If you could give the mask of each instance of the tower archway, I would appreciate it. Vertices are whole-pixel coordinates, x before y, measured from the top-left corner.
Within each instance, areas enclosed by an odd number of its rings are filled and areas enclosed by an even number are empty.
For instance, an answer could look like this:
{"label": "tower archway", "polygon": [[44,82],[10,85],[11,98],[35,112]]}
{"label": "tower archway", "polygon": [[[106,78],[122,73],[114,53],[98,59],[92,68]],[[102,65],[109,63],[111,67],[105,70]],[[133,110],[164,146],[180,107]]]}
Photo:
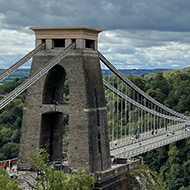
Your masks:
{"label": "tower archway", "polygon": [[65,127],[63,123],[63,113],[58,110],[57,112],[56,107],[64,103],[63,99],[64,89],[64,85],[66,78],[66,73],[63,67],[59,65],[57,65],[51,69],[48,73],[46,77],[44,86],[43,95],[43,104],[47,104],[54,105],[55,109],[52,111],[47,112],[42,114],[41,126],[40,137],[40,148],[42,148],[46,149],[51,161],[61,161],[62,157],[62,150],[63,128]]}

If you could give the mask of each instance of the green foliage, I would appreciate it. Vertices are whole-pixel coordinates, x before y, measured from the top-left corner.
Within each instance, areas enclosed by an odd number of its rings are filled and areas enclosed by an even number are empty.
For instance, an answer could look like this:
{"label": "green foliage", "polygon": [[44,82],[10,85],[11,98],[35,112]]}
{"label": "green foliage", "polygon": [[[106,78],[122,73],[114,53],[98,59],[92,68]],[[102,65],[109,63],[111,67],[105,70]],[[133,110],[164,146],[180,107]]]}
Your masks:
{"label": "green foliage", "polygon": [[187,161],[183,163],[182,169],[183,169],[184,183],[183,185],[186,187],[188,187],[190,184],[190,160],[187,160]]}
{"label": "green foliage", "polygon": [[160,89],[161,93],[162,93],[166,96],[167,96],[170,90],[170,86],[168,82],[164,76],[163,77],[163,72],[157,72],[155,75],[155,77],[150,79],[149,81],[148,79],[149,83],[148,81],[147,85],[149,89],[152,88],[153,90]]}
{"label": "green foliage", "polygon": [[49,155],[47,153],[44,149],[41,149],[32,154],[28,154],[28,157],[29,161],[33,168],[40,172],[40,174],[36,180],[36,184],[31,184],[28,180],[28,183],[32,189],[41,190],[48,190],[46,189],[53,190],[89,190],[95,182],[95,178],[92,176],[83,171],[79,170],[80,171],[74,171],[70,174],[66,174],[62,171],[56,171],[50,168],[48,159]]}
{"label": "green foliage", "polygon": [[166,105],[177,110],[179,112],[184,113],[190,111],[189,104],[189,99],[190,89],[189,85],[190,77],[190,67],[189,67],[182,70],[175,70],[164,72],[164,75],[167,80],[170,84],[171,88],[171,90],[165,101]]}
{"label": "green foliage", "polygon": [[190,187],[186,187],[182,186],[179,190],[190,190]]}
{"label": "green foliage", "polygon": [[[23,94],[19,96],[5,107],[4,109],[0,110],[0,160],[2,160],[17,157],[18,153],[18,144],[20,140],[20,132],[22,117],[23,108],[25,97],[25,93],[23,93]],[[17,80],[9,82],[7,82],[2,85],[1,84],[0,92],[2,96],[8,93],[23,82],[26,79],[20,79],[22,80]]]}
{"label": "green foliage", "polygon": [[158,190],[165,190],[165,185],[160,178],[157,173],[149,169],[150,168],[146,165],[141,165],[141,166],[137,168],[130,171],[127,175],[128,181],[130,181],[130,182],[127,187],[127,189],[131,190],[134,189],[144,189],[144,185],[146,185],[146,189],[149,190],[153,190],[151,189]]}
{"label": "green foliage", "polygon": [[143,155],[144,158],[149,167],[153,170],[159,172],[160,170],[160,169],[164,163],[165,163],[168,158],[167,149],[166,145],[165,147],[163,147],[150,151]]}
{"label": "green foliage", "polygon": [[[20,141],[20,132],[22,119],[23,109],[25,98],[25,93],[24,93],[20,95],[5,107],[4,109],[0,110],[0,160],[3,160],[13,158],[18,156],[18,144]],[[4,96],[15,88],[22,83],[25,79],[17,79],[14,81],[9,81],[5,83],[0,86],[0,99],[4,97]],[[63,132],[64,133],[63,140],[63,151],[67,152],[68,146],[68,115],[64,115],[63,122],[63,127],[64,125]],[[69,93],[68,82],[67,79],[64,86],[64,97],[63,95],[64,102],[67,102],[69,97]]]}
{"label": "green foliage", "polygon": [[175,143],[173,143],[169,145],[169,149],[168,154],[169,158],[168,156],[168,162],[170,166],[173,164],[178,164],[179,163],[179,159],[178,154],[179,156],[179,151],[176,146]]}
{"label": "green foliage", "polygon": [[189,109],[190,105],[190,95],[182,95],[179,100],[179,101],[177,105],[177,110],[182,113],[185,113],[186,111],[190,111],[190,107]]}
{"label": "green foliage", "polygon": [[170,168],[169,167],[169,172],[166,173],[166,179],[165,181],[167,186],[167,190],[178,190],[184,183],[183,175],[182,170],[179,164],[172,164]]}
{"label": "green foliage", "polygon": [[19,147],[18,143],[10,142],[7,143],[1,148],[0,153],[4,154],[3,155],[3,157],[0,157],[2,161],[3,160],[4,160],[8,158],[16,158],[18,154],[18,147]]}
{"label": "green foliage", "polygon": [[[145,154],[144,158],[147,163],[151,169],[158,171],[159,174],[162,180],[166,182],[167,190],[186,190],[190,189],[190,167],[189,163],[190,157],[190,138],[182,140],[167,146],[149,152]],[[167,80],[169,85],[168,87],[170,90],[169,95],[165,94],[166,96],[163,102],[168,106],[174,109],[179,112],[189,115],[190,105],[190,90],[189,86],[190,76],[190,67],[180,70],[175,70],[167,71],[163,72],[163,76]],[[151,80],[156,79],[155,74],[151,74]],[[162,150],[161,157],[159,155],[160,150]]]}
{"label": "green foliage", "polygon": [[[29,76],[30,70],[31,69],[16,69],[18,70],[14,71],[14,73],[13,73],[5,79],[2,81],[1,81],[0,85],[4,83],[4,82],[11,81],[19,80],[19,78],[24,78]],[[1,73],[6,70],[4,69],[0,69],[0,73]]]}
{"label": "green foliage", "polygon": [[18,86],[25,80],[27,79],[25,78],[19,79],[17,78],[16,80],[12,81],[8,81],[2,85],[1,86],[0,90],[0,94],[6,94],[10,92]]}
{"label": "green foliage", "polygon": [[163,103],[163,102],[165,98],[165,94],[161,92],[162,91],[158,88],[156,89],[151,89],[147,90],[147,92],[146,93],[153,98],[161,103]]}
{"label": "green foliage", "polygon": [[48,163],[49,159],[49,156],[47,152],[43,149],[40,149],[35,152],[33,153],[28,153],[28,155],[27,155],[29,163],[31,164],[34,170],[39,171],[45,171],[48,167],[49,161]]}
{"label": "green foliage", "polygon": [[[190,162],[189,157],[185,156],[190,154],[190,149],[189,147],[190,139],[188,138],[169,145],[149,152],[144,155],[144,158],[146,162],[150,167],[151,169],[156,170],[159,174],[161,178],[166,184],[167,190],[177,190],[181,188],[184,189],[188,188],[190,184]],[[161,153],[160,155],[159,157],[159,153]]]}
{"label": "green foliage", "polygon": [[[133,75],[126,76],[140,88],[154,98],[169,107],[179,112],[190,115],[190,88],[189,84],[190,80],[190,67],[180,70],[172,70],[149,74],[145,76],[131,76]],[[166,182],[168,190],[171,189],[188,189],[190,184],[190,180],[188,176],[190,175],[189,163],[190,157],[190,139],[186,139],[175,144],[157,149],[146,154],[144,156],[146,163],[153,169],[157,171],[162,179]],[[144,117],[141,117],[141,111],[133,106],[130,105],[123,101],[119,98],[111,94],[106,91],[105,93],[108,106],[108,116],[109,120],[108,124],[110,132],[109,137],[111,141],[113,133],[114,136],[128,134],[135,134],[145,129],[142,127],[146,125],[151,126],[153,119],[149,114],[144,115]],[[17,156],[18,150],[18,144],[20,140],[20,132],[22,117],[23,106],[25,98],[25,94],[23,93],[12,102],[5,107],[0,113],[0,160],[2,160]],[[138,94],[133,92],[130,87],[124,87],[122,82],[118,83],[118,79],[114,76],[105,76],[105,79],[132,98],[135,98],[137,102],[142,102]],[[7,82],[0,86],[0,99],[17,86],[22,83],[24,79]],[[68,116],[65,115],[63,121],[64,128],[63,129],[63,151],[67,151],[68,141]],[[68,82],[67,80],[64,89],[64,102],[67,102],[69,98],[69,91]],[[112,132],[112,125],[118,126]],[[151,107],[145,100],[144,105]],[[122,124],[127,130],[121,129]],[[125,114],[128,116],[124,119]],[[142,126],[139,130],[138,126]],[[127,113],[124,112],[126,108]],[[139,119],[137,121],[137,114]]]}
{"label": "green foliage", "polygon": [[7,172],[2,168],[0,168],[0,190],[20,190],[22,189],[18,187],[18,181],[16,180],[11,181],[9,176]]}

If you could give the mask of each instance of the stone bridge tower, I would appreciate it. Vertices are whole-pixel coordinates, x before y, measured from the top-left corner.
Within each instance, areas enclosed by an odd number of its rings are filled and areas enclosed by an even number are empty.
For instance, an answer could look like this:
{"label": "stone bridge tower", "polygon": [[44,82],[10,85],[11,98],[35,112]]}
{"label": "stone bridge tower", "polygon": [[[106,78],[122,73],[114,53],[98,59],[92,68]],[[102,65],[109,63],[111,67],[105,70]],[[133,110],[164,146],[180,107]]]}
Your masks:
{"label": "stone bridge tower", "polygon": [[[71,51],[68,55],[28,89],[24,108],[21,139],[19,153],[18,167],[22,170],[30,167],[27,161],[27,152],[33,152],[39,148],[46,148],[52,161],[62,160],[63,115],[64,114],[69,114],[69,141],[68,150],[69,166],[78,169],[83,169],[87,171],[92,172],[103,170],[110,168],[110,155],[108,135],[106,105],[99,59],[97,51],[97,42],[98,34],[101,30],[89,27],[32,27],[31,29],[35,32],[36,40],[36,46],[43,42],[47,44],[45,49],[33,57],[30,75],[35,73],[53,58],[66,48],[71,42],[76,42],[76,49]],[[64,85],[67,76],[69,87],[69,103],[67,104],[63,101]]]}

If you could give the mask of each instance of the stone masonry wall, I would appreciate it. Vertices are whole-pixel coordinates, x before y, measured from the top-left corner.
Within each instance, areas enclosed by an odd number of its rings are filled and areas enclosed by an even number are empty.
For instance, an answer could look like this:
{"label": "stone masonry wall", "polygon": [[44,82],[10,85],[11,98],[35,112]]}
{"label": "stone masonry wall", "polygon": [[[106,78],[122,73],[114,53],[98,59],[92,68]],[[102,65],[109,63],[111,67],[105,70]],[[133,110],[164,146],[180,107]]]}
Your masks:
{"label": "stone masonry wall", "polygon": [[129,183],[127,177],[127,173],[132,170],[140,166],[142,163],[141,159],[138,159],[130,163],[124,164],[119,164],[111,169],[101,172],[96,172],[96,179],[97,179],[93,190],[127,190],[127,184]]}
{"label": "stone masonry wall", "polygon": [[[76,49],[64,58],[58,65],[64,68],[69,82],[69,92],[70,96],[69,103],[69,164],[72,168],[83,169],[92,172],[103,170],[110,168],[110,155],[108,135],[106,105],[99,59],[97,52],[98,51],[82,49]],[[44,87],[47,74],[46,74],[28,89],[24,108],[22,128],[22,134],[21,138],[18,163],[20,168],[25,168],[30,167],[27,161],[26,157],[28,151],[32,152],[40,147],[40,139],[44,129],[41,131],[41,125],[43,121],[44,108],[42,104]],[[41,68],[56,55],[62,50],[44,50],[34,57],[32,62],[31,75]],[[57,156],[53,155],[54,159],[60,159],[60,154],[55,150]],[[60,151],[61,140],[58,140],[59,144],[56,145]],[[61,139],[62,137],[61,132],[56,138]]]}

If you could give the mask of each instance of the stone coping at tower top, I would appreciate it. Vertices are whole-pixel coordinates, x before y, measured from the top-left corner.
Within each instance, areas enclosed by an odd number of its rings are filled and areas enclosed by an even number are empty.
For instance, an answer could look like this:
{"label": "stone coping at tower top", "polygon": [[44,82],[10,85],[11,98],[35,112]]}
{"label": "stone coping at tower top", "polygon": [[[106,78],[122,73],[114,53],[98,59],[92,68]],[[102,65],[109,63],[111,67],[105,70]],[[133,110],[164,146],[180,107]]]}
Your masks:
{"label": "stone coping at tower top", "polygon": [[98,34],[103,31],[103,30],[96,28],[85,26],[59,26],[55,27],[30,27],[29,29],[33,30],[35,33],[36,39],[58,39],[62,38],[77,39],[86,39],[97,40]]}

